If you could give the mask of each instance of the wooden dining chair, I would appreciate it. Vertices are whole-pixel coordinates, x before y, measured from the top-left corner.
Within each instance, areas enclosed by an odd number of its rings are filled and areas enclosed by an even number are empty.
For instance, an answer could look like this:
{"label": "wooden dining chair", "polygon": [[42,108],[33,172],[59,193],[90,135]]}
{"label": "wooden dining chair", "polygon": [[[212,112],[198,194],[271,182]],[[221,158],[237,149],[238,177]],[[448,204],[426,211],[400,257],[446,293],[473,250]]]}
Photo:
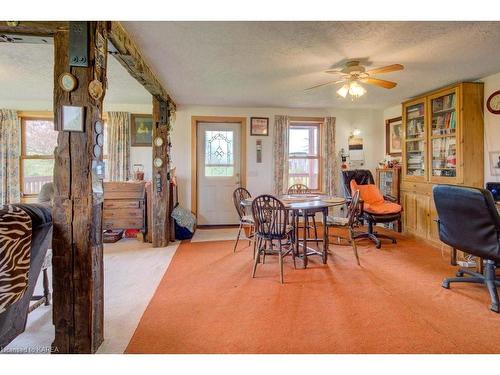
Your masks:
{"label": "wooden dining chair", "polygon": [[254,278],[256,273],[256,269],[262,254],[262,263],[265,264],[265,255],[278,255],[280,268],[280,282],[284,283],[283,268],[283,258],[291,253],[294,264],[296,268],[294,247],[295,243],[294,238],[294,227],[288,222],[289,214],[282,202],[276,198],[270,195],[261,195],[254,199],[252,203],[252,211],[255,223],[255,230],[256,252],[252,276]]}
{"label": "wooden dining chair", "polygon": [[[347,230],[347,238],[346,238],[351,245],[358,265],[360,265],[360,262],[357,250],[356,239],[356,235],[354,231],[355,227],[359,225],[359,217],[362,211],[361,206],[360,196],[359,189],[353,193],[352,200],[348,208],[348,212],[347,217],[338,217],[328,216],[327,218],[326,225],[327,235],[329,228],[338,228]],[[341,238],[340,236],[337,237]]]}
{"label": "wooden dining chair", "polygon": [[[317,229],[315,218],[315,213],[312,212],[304,217],[304,237],[307,231],[307,237],[310,238],[310,232],[311,226],[314,230],[314,234],[316,243],[319,243]],[[287,193],[290,195],[295,195],[310,194],[311,190],[306,185],[298,183],[300,184],[295,184],[289,187]],[[309,219],[311,218],[313,226],[309,225]],[[299,212],[299,217],[305,216]]]}
{"label": "wooden dining chair", "polygon": [[241,204],[245,200],[251,198],[250,192],[244,188],[240,187],[235,189],[233,193],[233,202],[240,219],[238,233],[237,238],[234,245],[233,252],[236,252],[237,245],[239,241],[241,234],[242,228],[247,227],[249,228],[249,247],[254,239],[254,231],[255,233],[254,221],[252,215],[246,215],[245,207]]}

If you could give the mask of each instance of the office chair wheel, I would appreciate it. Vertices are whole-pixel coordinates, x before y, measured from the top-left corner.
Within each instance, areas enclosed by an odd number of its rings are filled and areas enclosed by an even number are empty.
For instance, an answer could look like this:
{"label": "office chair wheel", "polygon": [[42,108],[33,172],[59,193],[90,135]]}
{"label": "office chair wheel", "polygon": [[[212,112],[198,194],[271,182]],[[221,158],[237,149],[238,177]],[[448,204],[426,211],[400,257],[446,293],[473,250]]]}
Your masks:
{"label": "office chair wheel", "polygon": [[395,244],[397,243],[396,239],[392,239],[392,243]]}
{"label": "office chair wheel", "polygon": [[463,277],[464,275],[464,273],[460,270],[456,272],[456,277]]}
{"label": "office chair wheel", "polygon": [[442,283],[442,287],[446,289],[450,289],[450,285],[449,281],[445,280]]}
{"label": "office chair wheel", "polygon": [[381,243],[379,240],[376,244],[376,248],[379,249],[381,248]]}
{"label": "office chair wheel", "polygon": [[497,304],[493,304],[490,306],[490,310],[497,313],[500,313],[499,305]]}

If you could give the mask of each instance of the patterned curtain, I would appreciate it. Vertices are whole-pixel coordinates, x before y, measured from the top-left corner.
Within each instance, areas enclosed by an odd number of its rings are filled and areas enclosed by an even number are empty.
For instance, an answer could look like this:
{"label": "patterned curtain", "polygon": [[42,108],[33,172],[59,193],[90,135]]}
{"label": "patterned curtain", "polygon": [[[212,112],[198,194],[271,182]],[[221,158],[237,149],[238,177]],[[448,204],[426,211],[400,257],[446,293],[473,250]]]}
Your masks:
{"label": "patterned curtain", "polygon": [[274,123],[274,141],[273,145],[274,167],[274,191],[276,195],[286,194],[288,187],[288,172],[289,168],[288,155],[288,134],[289,120],[288,116],[280,115],[276,115]]}
{"label": "patterned curtain", "polygon": [[130,177],[130,114],[127,112],[108,112],[107,114],[108,118],[107,127],[108,132],[107,137],[108,148],[109,178],[110,181],[127,181]]}
{"label": "patterned curtain", "polygon": [[337,157],[335,143],[335,124],[336,120],[335,117],[325,117],[322,129],[323,150],[322,151],[323,158],[322,159],[322,166],[323,174],[322,189],[325,194],[330,195],[337,195],[337,184],[336,177],[338,176]]}
{"label": "patterned curtain", "polygon": [[15,110],[0,109],[0,204],[16,203],[20,202],[20,179],[19,172],[20,150],[20,122]]}

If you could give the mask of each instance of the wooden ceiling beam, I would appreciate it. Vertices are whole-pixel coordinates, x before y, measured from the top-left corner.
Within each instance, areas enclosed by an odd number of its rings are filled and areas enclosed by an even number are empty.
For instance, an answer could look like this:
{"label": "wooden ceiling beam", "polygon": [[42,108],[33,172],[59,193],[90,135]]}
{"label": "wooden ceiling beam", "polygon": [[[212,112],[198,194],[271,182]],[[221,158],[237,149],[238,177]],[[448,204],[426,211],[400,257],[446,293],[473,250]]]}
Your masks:
{"label": "wooden ceiling beam", "polygon": [[[0,33],[9,34],[29,35],[40,36],[49,36],[53,37],[56,32],[61,31],[65,31],[69,30],[69,22],[65,21],[2,21],[0,24]],[[17,22],[17,25],[10,25],[11,22]]]}
{"label": "wooden ceiling beam", "polygon": [[155,97],[169,103],[170,109],[175,110],[176,106],[174,101],[158,80],[143,57],[138,47],[123,27],[119,21],[112,21],[108,33],[108,38],[112,43],[116,50],[113,55],[129,73]]}

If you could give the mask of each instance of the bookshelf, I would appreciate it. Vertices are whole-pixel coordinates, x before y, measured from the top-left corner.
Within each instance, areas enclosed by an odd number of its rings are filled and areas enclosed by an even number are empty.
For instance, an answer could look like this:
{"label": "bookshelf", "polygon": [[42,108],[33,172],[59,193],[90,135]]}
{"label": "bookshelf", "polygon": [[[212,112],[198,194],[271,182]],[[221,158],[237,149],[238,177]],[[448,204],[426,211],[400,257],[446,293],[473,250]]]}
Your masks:
{"label": "bookshelf", "polygon": [[401,203],[403,207],[403,228],[404,232],[424,238],[435,244],[440,244],[435,220],[437,216],[432,196],[432,187],[436,184],[447,184],[483,187],[483,159],[484,155],[483,134],[483,84],[463,82],[422,95],[402,104],[404,145],[403,149],[401,185]]}

